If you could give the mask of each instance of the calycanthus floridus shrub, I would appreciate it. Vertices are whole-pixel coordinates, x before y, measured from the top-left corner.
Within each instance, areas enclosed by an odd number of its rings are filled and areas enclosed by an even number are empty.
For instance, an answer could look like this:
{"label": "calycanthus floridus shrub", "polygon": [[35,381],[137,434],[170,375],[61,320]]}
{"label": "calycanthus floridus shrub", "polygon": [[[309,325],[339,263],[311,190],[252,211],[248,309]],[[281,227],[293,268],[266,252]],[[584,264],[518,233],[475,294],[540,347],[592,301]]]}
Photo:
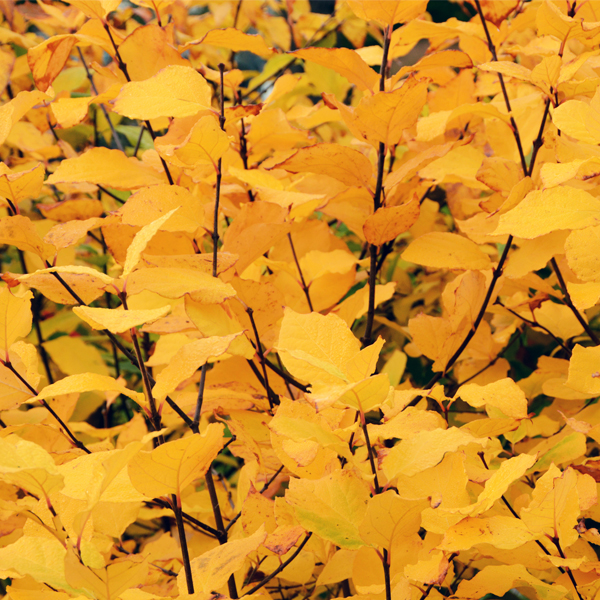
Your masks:
{"label": "calycanthus floridus shrub", "polygon": [[600,1],[484,0],[454,3],[417,1],[339,0],[326,15],[323,3],[305,1],[44,0],[2,3],[0,63],[0,230],[2,282],[0,301],[0,571],[6,597],[17,600],[194,598],[415,600],[496,596],[579,600],[596,598],[600,590],[597,482],[600,478],[600,329],[596,320],[600,295]]}

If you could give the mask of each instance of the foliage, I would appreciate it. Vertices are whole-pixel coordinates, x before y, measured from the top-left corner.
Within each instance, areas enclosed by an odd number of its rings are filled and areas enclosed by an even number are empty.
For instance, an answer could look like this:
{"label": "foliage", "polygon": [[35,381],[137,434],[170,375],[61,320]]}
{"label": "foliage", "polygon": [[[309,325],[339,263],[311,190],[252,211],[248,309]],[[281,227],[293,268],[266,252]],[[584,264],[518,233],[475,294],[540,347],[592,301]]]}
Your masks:
{"label": "foliage", "polygon": [[364,600],[470,599],[508,595],[549,600],[595,598],[600,588],[597,482],[600,478],[600,341],[596,321],[600,296],[599,87],[600,1],[472,0],[451,5],[458,16],[431,19],[450,8],[421,0],[337,0],[333,14],[312,13],[309,0],[73,0],[1,3],[0,235],[3,281],[0,293],[0,569],[6,596],[14,600],[84,598],[111,600],[357,597]]}

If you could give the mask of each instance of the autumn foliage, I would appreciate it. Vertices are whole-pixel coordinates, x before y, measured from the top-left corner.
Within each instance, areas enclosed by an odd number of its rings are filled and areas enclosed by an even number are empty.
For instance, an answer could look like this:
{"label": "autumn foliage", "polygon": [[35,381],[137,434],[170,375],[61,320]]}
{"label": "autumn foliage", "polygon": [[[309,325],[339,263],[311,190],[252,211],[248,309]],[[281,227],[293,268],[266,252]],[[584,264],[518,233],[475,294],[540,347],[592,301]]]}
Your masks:
{"label": "autumn foliage", "polygon": [[0,575],[3,593],[12,600],[297,599],[417,600],[478,599],[488,595],[547,600],[591,600],[600,594],[600,510],[596,498],[600,471],[600,257],[600,2],[596,0],[471,0],[456,3],[398,0],[338,0],[331,15],[312,12],[309,0],[42,0],[35,2],[0,2],[0,245]]}

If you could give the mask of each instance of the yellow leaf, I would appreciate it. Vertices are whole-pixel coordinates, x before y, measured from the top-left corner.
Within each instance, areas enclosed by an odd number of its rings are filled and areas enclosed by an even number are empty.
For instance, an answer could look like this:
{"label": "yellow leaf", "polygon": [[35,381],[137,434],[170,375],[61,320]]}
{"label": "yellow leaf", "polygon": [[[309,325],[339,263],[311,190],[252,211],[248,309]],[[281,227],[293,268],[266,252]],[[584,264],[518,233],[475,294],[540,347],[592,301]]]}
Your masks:
{"label": "yellow leaf", "polygon": [[65,335],[44,342],[44,347],[50,356],[53,362],[58,366],[61,371],[67,375],[74,375],[82,372],[90,372],[108,376],[109,374],[109,368],[105,363],[100,352],[94,345],[86,343],[82,337],[73,337]]}
{"label": "yellow leaf", "polygon": [[367,218],[363,226],[363,230],[366,240],[370,243],[379,246],[388,241],[394,240],[397,236],[409,230],[417,220],[420,214],[420,203],[418,197],[414,197],[410,202],[397,206],[379,208],[374,214]]}
{"label": "yellow leaf", "polygon": [[271,168],[282,168],[292,173],[316,173],[330,176],[350,186],[368,186],[373,170],[371,162],[366,156],[357,150],[337,144],[322,143],[300,149],[288,159]]}
{"label": "yellow leaf", "polygon": [[586,191],[570,187],[556,187],[551,189],[531,191],[515,208],[500,216],[500,221],[493,235],[510,234],[520,238],[531,239],[562,229],[582,229],[600,223],[600,201]]}
{"label": "yellow leaf", "polygon": [[367,510],[364,519],[359,527],[361,537],[368,544],[378,546],[389,550],[395,536],[410,536],[419,532],[421,521],[421,512],[424,507],[423,503],[401,499],[395,491],[389,490],[369,499]]}
{"label": "yellow leaf", "polygon": [[[230,141],[227,135],[220,127],[217,120],[214,116],[208,115],[200,118],[191,129],[189,134],[182,143],[165,152],[166,156],[174,155],[183,164],[189,166],[196,166],[201,164],[210,163],[217,169],[217,162],[226,152],[230,145]],[[156,149],[160,150],[159,145]]]}
{"label": "yellow leaf", "polygon": [[575,273],[579,279],[585,282],[596,282],[600,281],[600,260],[597,255],[600,250],[600,226],[595,226],[573,231],[569,234],[564,247],[569,266]]}
{"label": "yellow leaf", "polygon": [[276,349],[282,353],[282,360],[292,374],[311,383],[338,384],[346,382],[348,378],[344,371],[344,366],[360,351],[360,343],[343,320],[332,314],[326,316],[316,313],[301,315],[286,307]]}
{"label": "yellow leaf", "polygon": [[500,499],[514,482],[519,479],[536,463],[537,455],[521,454],[517,456],[503,461],[499,467],[486,482],[483,492],[480,494],[476,502],[463,508],[456,509],[455,512],[472,516],[484,513],[492,507],[496,501]]}
{"label": "yellow leaf", "polygon": [[0,244],[14,245],[21,250],[32,252],[36,254],[43,259],[49,259],[53,257],[55,253],[55,249],[51,246],[45,243],[38,234],[32,221],[27,217],[19,215],[0,217]]}
{"label": "yellow leaf", "polygon": [[189,42],[179,49],[182,52],[194,46],[206,44],[230,49],[234,52],[247,51],[266,59],[270,58],[276,52],[268,46],[260,35],[254,35],[245,33],[233,28],[228,28],[224,29],[213,29],[206,34],[203,38]]}
{"label": "yellow leaf", "polygon": [[45,387],[38,395],[31,399],[30,403],[40,400],[71,393],[81,393],[91,391],[114,391],[126,395],[142,405],[145,403],[144,396],[127,388],[116,380],[111,377],[90,373],[84,373],[66,377],[59,381]]}
{"label": "yellow leaf", "polygon": [[404,260],[433,268],[480,270],[491,268],[491,262],[488,256],[472,241],[457,234],[445,232],[431,232],[423,235],[412,242],[402,255]]}
{"label": "yellow leaf", "polygon": [[0,144],[4,144],[13,126],[32,108],[37,104],[50,99],[45,93],[36,90],[34,91],[22,91],[17,94],[15,98],[4,104],[0,108]]}
{"label": "yellow leaf", "polygon": [[[503,415],[517,419],[527,418],[528,412],[527,399],[522,389],[511,378],[505,378],[486,385],[472,384],[461,386],[456,395],[472,407],[479,408],[485,405],[499,409]],[[499,416],[491,414],[488,408],[489,416]]]}
{"label": "yellow leaf", "polygon": [[180,208],[178,207],[171,210],[159,218],[145,226],[137,233],[127,250],[126,258],[123,270],[122,278],[125,280],[137,265],[143,252],[150,241],[159,230],[163,224],[171,218],[171,216]]}
{"label": "yellow leaf", "polygon": [[354,472],[337,470],[319,480],[291,479],[285,496],[286,500],[294,509],[297,519],[304,528],[343,548],[358,549],[365,544],[360,535],[359,527],[366,513],[369,494],[368,486]]}
{"label": "yellow leaf", "polygon": [[182,490],[198,478],[203,476],[222,447],[224,426],[219,423],[211,423],[203,434],[195,434],[173,441],[166,442],[150,452],[140,452],[133,457],[128,466],[129,476],[134,487],[149,498],[164,496],[175,494],[179,498]]}
{"label": "yellow leaf", "polygon": [[485,447],[488,442],[488,438],[476,438],[468,431],[452,427],[446,430],[438,429],[431,431],[422,431],[407,439],[401,441],[394,446],[383,460],[382,466],[388,481],[399,475],[412,476],[439,463],[447,452],[455,452],[459,447],[473,443]]}
{"label": "yellow leaf", "polygon": [[46,40],[40,44],[28,50],[27,59],[36,87],[45,93],[56,77],[63,69],[77,40],[76,36],[68,34],[54,36]]}
{"label": "yellow leaf", "polygon": [[569,365],[568,378],[565,385],[577,391],[594,395],[600,394],[600,347],[583,347],[577,343],[573,349]]}
{"label": "yellow leaf", "polygon": [[55,536],[36,537],[24,535],[15,542],[0,548],[0,571],[5,572],[9,569],[13,577],[29,575],[35,580],[48,586],[75,592],[67,583],[65,577],[65,548]]}
{"label": "yellow leaf", "polygon": [[156,382],[153,389],[153,394],[157,401],[162,401],[169,394],[176,389],[179,384],[190,377],[205,363],[211,358],[219,357],[226,352],[231,344],[240,334],[235,333],[230,335],[220,337],[214,336],[196,340],[187,344],[180,348],[167,366],[156,377]]}
{"label": "yellow leaf", "polygon": [[86,182],[122,190],[130,190],[164,182],[164,176],[135,158],[126,156],[123,152],[100,147],[95,147],[75,158],[69,158],[62,161],[54,173],[46,180],[46,184],[77,183]]}
{"label": "yellow leaf", "polygon": [[415,564],[407,565],[404,570],[405,576],[412,580],[414,580],[426,585],[440,585],[445,578],[449,567],[449,561],[442,552],[432,551],[428,558],[422,559]]}
{"label": "yellow leaf", "polygon": [[[257,550],[265,540],[267,536],[266,530],[262,527],[252,535],[246,538],[229,541],[222,545],[205,552],[191,561],[192,574],[196,590],[207,594],[214,590],[218,590],[224,586],[231,575],[241,569],[251,553]],[[177,580],[178,587],[182,596],[187,590],[185,575],[182,569]]]}
{"label": "yellow leaf", "polygon": [[35,198],[39,195],[44,179],[44,165],[40,163],[33,168],[23,171],[4,173],[0,175],[0,196],[10,200],[16,205],[24,199]]}
{"label": "yellow leaf", "polygon": [[99,600],[112,600],[120,596],[122,592],[131,587],[135,588],[145,582],[148,572],[148,559],[140,556],[130,555],[126,558],[119,558],[102,568],[91,568],[81,563],[74,551],[70,549],[67,553],[64,564],[66,578],[70,585],[79,589],[89,590],[93,596]]}
{"label": "yellow leaf", "polygon": [[82,11],[85,15],[91,18],[97,18],[104,21],[106,17],[110,12],[117,10],[121,0],[68,0],[68,3]]}
{"label": "yellow leaf", "polygon": [[354,13],[360,18],[364,20],[376,20],[385,25],[388,26],[398,23],[405,23],[415,19],[425,12],[427,5],[427,0],[348,0],[348,4]]}
{"label": "yellow leaf", "polygon": [[384,373],[380,373],[348,387],[336,402],[342,405],[365,413],[380,407],[382,403],[386,400],[390,392],[390,387],[388,375]]}
{"label": "yellow leaf", "polygon": [[9,361],[8,351],[10,346],[19,338],[27,336],[31,329],[32,325],[32,321],[31,302],[33,298],[33,294],[29,291],[20,296],[16,296],[7,286],[0,290],[0,351],[3,351],[3,355],[2,360]]}
{"label": "yellow leaf", "polygon": [[179,298],[189,293],[191,300],[205,304],[219,304],[236,295],[235,289],[229,284],[206,273],[192,269],[164,268],[156,268],[139,269],[130,274],[127,279],[127,291],[130,297],[148,290],[167,298]]}
{"label": "yellow leaf", "polygon": [[154,76],[144,81],[127,83],[122,87],[121,91],[113,103],[114,111],[129,118],[147,120],[162,117],[186,117],[194,115],[203,110],[212,110],[211,103],[211,88],[204,78],[193,67],[178,65],[171,65],[162,69]]}
{"label": "yellow leaf", "polygon": [[[537,322],[541,325],[545,327],[555,335],[563,340],[567,340],[583,333],[584,330],[582,325],[569,307],[549,301],[546,301],[541,306],[534,309],[534,315]],[[586,320],[585,314],[581,317]]]}
{"label": "yellow leaf", "polygon": [[165,306],[157,309],[137,310],[110,309],[79,306],[73,308],[73,312],[88,324],[92,329],[101,330],[107,330],[113,333],[122,333],[145,323],[151,323],[168,314],[171,310],[171,306]]}
{"label": "yellow leaf", "polygon": [[373,95],[367,95],[363,97],[355,109],[350,108],[337,100],[334,96],[325,93],[324,98],[331,108],[337,107],[340,111],[344,121],[352,133],[360,139],[364,139],[377,148],[380,142],[388,146],[396,145],[401,138],[403,130],[414,125],[426,101],[428,79],[417,79],[411,75],[398,89],[390,92],[378,92]]}
{"label": "yellow leaf", "polygon": [[60,250],[76,244],[82,237],[86,236],[88,231],[97,228],[101,221],[99,218],[94,217],[83,221],[75,220],[64,223],[58,223],[48,232],[44,238],[44,242],[55,247],[57,252]]}
{"label": "yellow leaf", "polygon": [[494,62],[483,63],[477,66],[478,68],[484,71],[495,72],[524,81],[530,81],[532,74],[531,70],[519,64],[509,61],[492,61]]}
{"label": "yellow leaf", "polygon": [[480,598],[487,594],[492,594],[501,597],[514,587],[520,587],[524,585],[533,588],[538,595],[545,600],[559,600],[568,594],[567,589],[560,585],[546,583],[530,574],[522,563],[513,565],[487,565],[473,577],[468,580],[461,580],[455,595],[458,598]]}
{"label": "yellow leaf", "polygon": [[372,91],[378,83],[379,79],[379,75],[370,67],[365,62],[355,50],[347,48],[322,48],[312,47],[295,51],[292,54],[306,60],[311,61],[335,71],[347,79],[350,83],[354,84],[362,91]]}
{"label": "yellow leaf", "polygon": [[514,549],[534,539],[533,535],[523,521],[507,516],[495,515],[490,517],[483,517],[475,518],[467,517],[452,527],[446,532],[442,543],[437,547],[441,550],[451,552],[469,550],[479,544],[488,544],[501,549]]}
{"label": "yellow leaf", "polygon": [[52,493],[61,489],[64,484],[63,477],[59,472],[50,454],[36,443],[22,439],[16,435],[12,434],[6,437],[0,438],[0,471],[3,480],[14,484],[41,498],[47,498]]}
{"label": "yellow leaf", "polygon": [[[182,58],[174,46],[174,23],[161,27],[157,24],[152,24],[136,27],[119,46],[119,52],[123,61],[127,66],[128,73],[131,81],[141,81],[150,78],[160,70],[170,65],[189,65],[188,61]],[[152,0],[153,4],[148,7],[156,10],[157,4],[162,0]]]}

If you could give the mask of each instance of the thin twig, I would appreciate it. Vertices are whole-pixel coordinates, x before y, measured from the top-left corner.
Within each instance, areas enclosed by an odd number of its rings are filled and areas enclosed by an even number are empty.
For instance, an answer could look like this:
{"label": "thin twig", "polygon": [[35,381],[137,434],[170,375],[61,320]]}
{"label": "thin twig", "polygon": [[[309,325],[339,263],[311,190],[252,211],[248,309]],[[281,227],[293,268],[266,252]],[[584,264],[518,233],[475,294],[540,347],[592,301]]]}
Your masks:
{"label": "thin twig", "polygon": [[[98,103],[110,128],[116,145],[118,149],[124,152],[124,148],[123,147],[120,139],[109,116],[105,106],[103,103]],[[98,91],[96,86],[94,82],[88,66],[83,55],[81,48],[78,46],[77,48],[81,62],[85,68],[86,74],[91,86],[94,93],[98,96]]]}
{"label": "thin twig", "polygon": [[554,257],[550,261],[557,278],[564,297],[564,302],[572,312],[590,338],[596,345],[600,345],[600,339],[574,305],[571,298],[566,283]]}
{"label": "thin twig", "polygon": [[270,386],[266,366],[266,359],[262,347],[259,334],[253,314],[254,312],[251,307],[247,306],[246,311],[250,320],[253,330],[256,342],[255,347],[262,368],[264,383],[268,398],[270,409],[273,410],[274,406],[280,404],[279,398],[277,396]]}
{"label": "thin twig", "polygon": [[303,540],[291,557],[286,560],[269,575],[256,585],[247,592],[243,594],[242,598],[243,597],[254,594],[255,593],[281,572],[297,557],[304,547],[309,540],[312,535],[312,532],[308,532]]}
{"label": "thin twig", "polygon": [[301,286],[307,301],[310,311],[314,313],[314,310],[309,291],[309,287],[306,283],[303,274],[296,252],[292,237],[290,232],[287,235],[289,241],[295,264],[299,274],[301,282]]}
{"label": "thin twig", "polygon": [[499,300],[495,302],[514,316],[518,318],[528,325],[533,328],[538,328],[542,330],[547,334],[567,353],[568,357],[571,357],[571,350],[555,335],[546,327],[542,325],[536,321],[526,318],[510,308],[506,306]]}
{"label": "thin twig", "polygon": [[[369,288],[367,318],[365,331],[362,341],[363,346],[367,346],[371,344],[375,310],[375,296],[379,246],[370,243],[369,247],[370,257],[369,278],[368,282]],[[383,205],[381,200],[383,187],[384,165],[387,149],[384,143],[380,141],[378,149],[378,157],[376,186],[373,198],[374,213]],[[391,27],[387,26],[384,32],[384,36],[383,55],[380,70],[380,77],[379,88],[380,92],[385,91],[385,85],[391,34]]]}

